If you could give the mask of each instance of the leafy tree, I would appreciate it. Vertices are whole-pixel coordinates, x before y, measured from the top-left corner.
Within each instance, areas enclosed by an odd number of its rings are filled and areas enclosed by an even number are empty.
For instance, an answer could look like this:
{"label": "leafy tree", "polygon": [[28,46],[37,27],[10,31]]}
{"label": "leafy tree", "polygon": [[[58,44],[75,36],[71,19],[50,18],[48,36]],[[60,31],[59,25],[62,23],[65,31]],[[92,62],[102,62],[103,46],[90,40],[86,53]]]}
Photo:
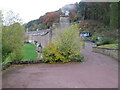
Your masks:
{"label": "leafy tree", "polygon": [[77,11],[79,20],[88,20],[86,19],[91,20],[97,20],[104,23],[104,24],[109,25],[109,21],[110,17],[109,10],[110,8],[109,7],[110,3],[106,2],[80,2],[77,6]]}
{"label": "leafy tree", "polygon": [[120,2],[118,2],[118,27],[120,30]]}
{"label": "leafy tree", "polygon": [[77,17],[77,12],[76,8],[72,10],[71,9],[69,17],[71,23],[72,22],[76,22],[78,18]]}
{"label": "leafy tree", "polygon": [[[0,52],[2,52],[2,24],[3,20],[2,22],[3,18],[2,11],[0,9]],[[0,64],[1,66],[2,58],[2,53],[0,53]]]}
{"label": "leafy tree", "polygon": [[58,11],[50,12],[46,13],[44,16],[40,17],[40,19],[39,20],[43,22],[41,23],[44,23],[48,28],[52,26],[53,23],[58,23],[59,21],[60,16],[61,12],[59,9]]}
{"label": "leafy tree", "polygon": [[86,15],[85,17],[86,13],[85,15],[86,9],[86,3],[84,2],[80,2],[78,6],[77,5],[78,15],[79,19],[85,19]]}
{"label": "leafy tree", "polygon": [[110,13],[110,24],[111,28],[118,28],[118,11],[119,13],[118,6],[118,2],[112,2],[110,5],[110,10],[111,8]]}
{"label": "leafy tree", "polygon": [[21,50],[21,48],[23,44],[23,39],[24,31],[24,27],[18,23],[15,23],[9,26],[4,26],[2,30],[2,47],[3,61],[6,57],[6,55],[7,57],[10,53],[15,52],[19,50]]}
{"label": "leafy tree", "polygon": [[[23,24],[22,26],[19,22],[21,22],[21,20],[18,15],[16,15],[13,11],[9,11],[7,15],[5,15],[9,17],[5,17],[4,15],[3,25],[4,25],[2,29],[2,58],[3,62],[6,58],[7,57],[11,57],[11,61],[16,60],[21,60],[19,59],[18,58],[18,54],[19,52],[19,57],[23,58],[22,57],[22,52],[20,52],[21,50],[21,48],[23,44],[23,37],[25,29]],[[12,57],[14,56],[15,58],[13,59]]]}

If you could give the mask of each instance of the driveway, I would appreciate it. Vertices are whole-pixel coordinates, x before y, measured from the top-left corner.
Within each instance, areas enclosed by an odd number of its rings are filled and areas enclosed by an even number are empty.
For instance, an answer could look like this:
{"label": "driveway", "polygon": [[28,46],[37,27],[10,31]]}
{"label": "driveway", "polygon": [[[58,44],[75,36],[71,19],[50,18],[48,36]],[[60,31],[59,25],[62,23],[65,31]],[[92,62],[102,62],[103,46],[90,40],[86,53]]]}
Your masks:
{"label": "driveway", "polygon": [[118,62],[107,56],[104,56],[104,55],[92,52],[92,48],[90,48],[94,45],[91,43],[87,43],[84,50],[82,50],[82,53],[85,57],[85,61],[81,63],[73,63],[55,64],[41,64],[23,65],[15,65],[10,68],[7,72],[3,72],[3,88],[117,88],[118,86]]}

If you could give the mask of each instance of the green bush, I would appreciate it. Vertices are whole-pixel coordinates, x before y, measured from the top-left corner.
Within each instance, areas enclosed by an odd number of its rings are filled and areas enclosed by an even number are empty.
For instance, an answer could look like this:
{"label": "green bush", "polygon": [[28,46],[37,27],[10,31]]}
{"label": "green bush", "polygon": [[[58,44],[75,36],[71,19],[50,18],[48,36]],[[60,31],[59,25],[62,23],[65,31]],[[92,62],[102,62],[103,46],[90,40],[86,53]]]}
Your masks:
{"label": "green bush", "polygon": [[49,43],[51,44],[47,47],[43,49],[43,59],[44,59],[46,63],[50,63],[63,62],[68,62],[69,60],[65,57],[62,55],[61,54],[61,53],[58,49],[56,45],[53,43]]}
{"label": "green bush", "polygon": [[55,32],[55,33],[57,37],[56,36],[55,41],[50,43],[49,46],[43,49],[43,57],[46,63],[47,62],[51,63],[58,62],[67,62],[71,61],[74,56],[74,59],[78,61],[81,60],[82,60],[81,57],[78,58],[79,55],[80,57],[80,52],[81,48],[83,48],[83,44],[81,40],[80,39],[79,34],[79,30],[77,26],[78,25],[72,25],[72,26],[64,30],[57,32],[59,31]]}
{"label": "green bush", "polygon": [[71,62],[80,62],[84,61],[84,56],[76,56],[71,58]]}
{"label": "green bush", "polygon": [[13,24],[12,24],[8,26],[3,26],[2,31],[2,57],[3,61],[11,54],[15,53],[13,52],[17,53],[19,51],[16,52],[15,50],[19,49],[20,50],[23,44],[24,36],[23,38],[24,34],[24,30],[25,30],[23,25],[22,25],[19,23],[15,23]]}
{"label": "green bush", "polygon": [[10,58],[12,62],[15,61],[21,61],[24,55],[23,56],[22,50],[16,50],[11,53],[10,54]]}
{"label": "green bush", "polygon": [[68,58],[73,57],[79,55],[80,55],[80,51],[83,47],[83,43],[80,39],[79,34],[79,30],[76,24],[74,25],[73,25],[68,28],[64,30],[62,30],[62,32],[57,33],[58,35],[57,39],[56,37],[56,42],[55,43],[57,44],[58,48],[62,53],[62,55]]}
{"label": "green bush", "polygon": [[43,54],[44,62],[47,63],[55,63],[64,62],[62,63],[71,62],[82,62],[84,59],[84,57],[79,55],[75,56],[75,55],[68,58],[67,56],[63,55],[63,52],[59,51],[59,50],[55,44],[53,43],[52,42],[49,46],[43,49]]}

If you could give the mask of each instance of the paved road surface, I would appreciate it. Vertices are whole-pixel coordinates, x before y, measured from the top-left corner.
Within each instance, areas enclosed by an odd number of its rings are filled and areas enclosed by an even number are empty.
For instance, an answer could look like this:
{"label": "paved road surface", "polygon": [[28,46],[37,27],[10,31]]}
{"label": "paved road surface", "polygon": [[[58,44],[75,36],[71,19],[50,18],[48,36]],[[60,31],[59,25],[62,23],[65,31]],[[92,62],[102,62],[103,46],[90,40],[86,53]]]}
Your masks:
{"label": "paved road surface", "polygon": [[3,88],[117,88],[118,86],[118,62],[107,56],[104,56],[104,55],[92,52],[91,49],[92,44],[91,43],[87,43],[86,47],[82,52],[82,53],[86,58],[85,62],[81,63],[75,63],[57,64],[48,64],[26,65],[14,66],[7,72],[3,73]]}

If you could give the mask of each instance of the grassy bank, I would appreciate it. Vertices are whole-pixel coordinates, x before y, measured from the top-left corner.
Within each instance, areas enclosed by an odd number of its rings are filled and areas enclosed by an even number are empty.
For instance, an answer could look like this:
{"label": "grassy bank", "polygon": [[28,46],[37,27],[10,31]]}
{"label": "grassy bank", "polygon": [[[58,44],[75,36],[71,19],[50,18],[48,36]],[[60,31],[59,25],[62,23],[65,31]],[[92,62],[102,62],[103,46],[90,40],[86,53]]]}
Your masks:
{"label": "grassy bank", "polygon": [[108,45],[103,45],[97,47],[105,48],[118,49],[118,44],[106,44]]}

